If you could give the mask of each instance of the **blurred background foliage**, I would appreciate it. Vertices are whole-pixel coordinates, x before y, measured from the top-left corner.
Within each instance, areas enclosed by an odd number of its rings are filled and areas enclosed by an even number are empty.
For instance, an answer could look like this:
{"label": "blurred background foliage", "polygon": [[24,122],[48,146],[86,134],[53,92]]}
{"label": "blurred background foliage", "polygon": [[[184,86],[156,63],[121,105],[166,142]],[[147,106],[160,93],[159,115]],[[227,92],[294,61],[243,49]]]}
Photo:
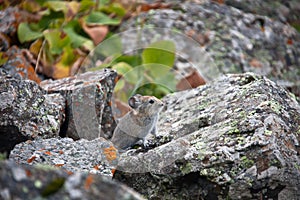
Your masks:
{"label": "blurred background foliage", "polygon": [[[58,79],[74,75],[79,72],[87,57],[103,41],[114,36],[120,23],[125,20],[141,11],[147,12],[152,9],[152,5],[143,4],[139,4],[135,1],[113,0],[79,0],[75,1],[57,0],[19,0],[11,1],[3,0],[1,4],[1,9],[4,10],[10,7],[17,7],[18,9],[14,15],[20,15],[21,19],[16,27],[17,31],[16,36],[17,42],[14,42],[19,48],[28,49],[35,64],[33,68],[34,73],[41,75],[46,78]],[[146,48],[138,50],[128,55],[123,54],[121,41],[117,38],[110,45],[98,52],[99,58],[96,66],[89,69],[89,71],[97,70],[108,67],[117,71],[119,75],[119,80],[116,85],[115,92],[120,100],[126,102],[129,97],[136,92],[145,95],[153,95],[160,98],[167,94],[176,90],[176,82],[173,68],[176,57],[176,48],[174,43],[170,41],[158,41],[151,44]],[[4,64],[10,59],[3,50],[0,54],[0,65]],[[159,9],[161,4],[155,4],[155,9]],[[163,9],[165,5],[161,5]]]}

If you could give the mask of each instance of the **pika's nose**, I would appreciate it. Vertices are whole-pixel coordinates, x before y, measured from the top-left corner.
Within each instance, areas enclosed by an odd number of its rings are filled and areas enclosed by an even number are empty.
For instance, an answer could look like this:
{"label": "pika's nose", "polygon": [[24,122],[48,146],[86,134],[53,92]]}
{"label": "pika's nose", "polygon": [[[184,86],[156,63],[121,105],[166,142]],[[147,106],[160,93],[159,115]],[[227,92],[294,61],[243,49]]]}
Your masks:
{"label": "pika's nose", "polygon": [[160,106],[164,106],[165,104],[162,102],[159,103]]}

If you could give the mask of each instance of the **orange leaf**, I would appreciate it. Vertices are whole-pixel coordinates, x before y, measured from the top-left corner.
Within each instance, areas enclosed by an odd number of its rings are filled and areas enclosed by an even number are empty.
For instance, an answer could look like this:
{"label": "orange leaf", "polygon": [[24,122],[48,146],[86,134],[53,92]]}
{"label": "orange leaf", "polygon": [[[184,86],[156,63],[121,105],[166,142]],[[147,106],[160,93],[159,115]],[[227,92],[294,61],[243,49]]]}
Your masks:
{"label": "orange leaf", "polygon": [[28,177],[32,176],[32,174],[30,170],[25,170],[26,176]]}
{"label": "orange leaf", "polygon": [[106,158],[108,161],[112,161],[116,159],[117,157],[117,151],[115,147],[113,146],[111,146],[107,148],[104,148],[104,153],[106,157]]}
{"label": "orange leaf", "polygon": [[65,164],[55,164],[56,167],[61,167]]}
{"label": "orange leaf", "polygon": [[293,43],[292,39],[289,38],[287,41],[288,46],[289,45],[293,45]]}
{"label": "orange leaf", "polygon": [[48,155],[52,155],[50,151],[45,151],[47,152],[43,152]]}
{"label": "orange leaf", "polygon": [[142,4],[141,7],[141,11],[145,12],[150,10],[153,9],[163,9],[170,8],[171,6],[171,4],[167,3],[168,4],[164,3],[154,3],[150,4]]}
{"label": "orange leaf", "polygon": [[92,174],[89,174],[86,179],[85,182],[85,186],[84,186],[86,190],[88,190],[93,182],[94,179]]}
{"label": "orange leaf", "polygon": [[38,157],[34,156],[30,157],[32,158],[27,159],[28,164],[29,163],[31,163]]}

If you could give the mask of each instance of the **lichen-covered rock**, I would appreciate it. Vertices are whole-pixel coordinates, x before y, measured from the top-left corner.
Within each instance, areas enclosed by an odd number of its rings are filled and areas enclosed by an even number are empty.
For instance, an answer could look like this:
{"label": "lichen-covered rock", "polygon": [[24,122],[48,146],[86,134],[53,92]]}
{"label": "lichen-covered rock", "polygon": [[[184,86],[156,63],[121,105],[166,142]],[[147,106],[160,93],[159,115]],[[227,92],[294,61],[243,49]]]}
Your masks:
{"label": "lichen-covered rock", "polygon": [[100,136],[107,138],[111,138],[112,132],[116,125],[112,115],[111,106],[110,108],[113,89],[115,85],[117,74],[114,70],[105,69],[93,72],[88,72],[71,77],[61,79],[52,81],[53,80],[47,80],[40,83],[41,86],[50,93],[59,93],[65,97],[67,101],[66,114],[66,121],[64,124],[62,132],[66,136],[76,139],[82,138],[89,139],[94,139]]}
{"label": "lichen-covered rock", "polygon": [[59,135],[60,127],[64,119],[65,100],[60,94],[51,94],[49,95],[33,81],[25,80],[19,80],[12,78],[0,76],[0,151],[9,153],[9,151],[13,148],[15,144],[28,139],[57,137]]}
{"label": "lichen-covered rock", "polygon": [[71,172],[85,172],[110,176],[112,176],[112,172],[116,167],[118,155],[117,150],[112,145],[112,143],[102,138],[99,138],[91,141],[83,139],[75,141],[70,138],[51,138],[49,139],[37,140],[24,142],[19,144],[12,150],[9,158],[19,164],[27,164],[32,165],[43,164],[61,168]]}
{"label": "lichen-covered rock", "polygon": [[86,200],[91,199],[112,200],[110,199],[119,200],[126,200],[130,199],[135,200],[145,199],[131,189],[120,183],[113,181],[106,177],[98,175],[85,173],[68,173],[64,170],[56,170],[51,167],[43,165],[36,166],[18,165],[10,161],[2,161],[0,164],[0,199],[6,200],[17,199],[47,199],[51,200],[60,199],[81,199]]}
{"label": "lichen-covered rock", "polygon": [[162,111],[159,123],[158,137],[152,140],[152,147],[147,151],[134,150],[120,155],[119,166],[114,178],[125,183],[150,199],[271,199],[298,199],[300,195],[300,173],[299,169],[300,163],[299,153],[300,117],[300,106],[291,93],[264,77],[250,73],[239,75],[228,75],[210,84],[191,90],[172,94],[165,97],[166,109]]}
{"label": "lichen-covered rock", "polygon": [[[299,83],[300,77],[300,35],[294,28],[287,24],[271,19],[267,17],[244,12],[228,5],[215,3],[211,2],[199,3],[187,2],[178,4],[172,9],[161,9],[141,14],[136,17],[129,20],[121,26],[121,31],[132,29],[141,28],[153,27],[169,29],[171,31],[174,29],[189,36],[198,42],[212,57],[214,62],[222,73],[235,73],[252,72],[266,76],[277,83],[287,88],[295,94],[300,97],[300,87]],[[194,54],[198,55],[203,56],[199,52],[195,51]],[[205,72],[200,72],[205,76]]]}
{"label": "lichen-covered rock", "polygon": [[32,80],[38,83],[41,81],[39,77],[37,75],[34,67],[36,63],[36,61],[30,51],[26,49],[21,49],[16,46],[13,46],[9,48],[9,49],[2,53],[2,58],[7,60],[6,62],[0,65],[0,75],[4,76],[5,75],[9,75],[16,79],[27,79]]}
{"label": "lichen-covered rock", "polygon": [[292,0],[288,1],[284,0],[246,0],[242,1],[236,0],[227,0],[223,2],[228,5],[232,6],[244,11],[245,12],[249,12],[261,15],[265,15],[275,19],[284,22],[288,22],[292,24],[299,24],[300,16],[300,2],[297,0]]}

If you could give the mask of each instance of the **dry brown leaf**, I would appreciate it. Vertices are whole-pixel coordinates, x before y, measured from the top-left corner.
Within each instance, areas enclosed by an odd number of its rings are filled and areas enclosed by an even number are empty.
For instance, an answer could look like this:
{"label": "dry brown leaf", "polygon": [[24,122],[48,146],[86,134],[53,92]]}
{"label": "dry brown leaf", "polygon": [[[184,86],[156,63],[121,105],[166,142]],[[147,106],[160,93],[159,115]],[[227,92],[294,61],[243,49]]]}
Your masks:
{"label": "dry brown leaf", "polygon": [[188,89],[195,88],[206,83],[204,79],[195,68],[193,71],[184,78],[179,81],[176,86],[176,89],[180,91]]}
{"label": "dry brown leaf", "polygon": [[95,46],[99,44],[99,43],[103,41],[107,34],[109,30],[108,31],[108,26],[104,25],[90,26],[89,26],[84,23],[82,23],[82,26],[84,30],[90,37],[92,39]]}

